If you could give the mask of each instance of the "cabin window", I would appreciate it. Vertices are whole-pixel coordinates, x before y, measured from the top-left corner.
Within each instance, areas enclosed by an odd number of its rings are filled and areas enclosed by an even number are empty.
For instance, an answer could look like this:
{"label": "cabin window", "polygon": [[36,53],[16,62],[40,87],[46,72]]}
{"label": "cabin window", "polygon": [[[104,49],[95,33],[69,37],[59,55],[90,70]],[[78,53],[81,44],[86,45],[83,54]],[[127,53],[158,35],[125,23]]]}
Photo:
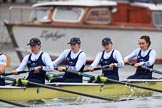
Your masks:
{"label": "cabin window", "polygon": [[37,9],[32,12],[31,19],[35,21],[41,21],[49,19],[48,18],[49,10],[51,9],[47,8],[39,8]]}
{"label": "cabin window", "polygon": [[108,8],[95,8],[91,9],[88,13],[86,20],[86,23],[93,24],[109,24],[110,22],[110,13]]}
{"label": "cabin window", "polygon": [[83,11],[84,12],[82,8],[68,7],[57,7],[55,10],[54,14],[52,18],[53,20],[57,22],[57,21],[64,22],[79,22],[81,19],[83,15]]}
{"label": "cabin window", "polygon": [[154,12],[153,15],[153,21],[154,25],[158,26],[162,26],[162,13],[160,12]]}

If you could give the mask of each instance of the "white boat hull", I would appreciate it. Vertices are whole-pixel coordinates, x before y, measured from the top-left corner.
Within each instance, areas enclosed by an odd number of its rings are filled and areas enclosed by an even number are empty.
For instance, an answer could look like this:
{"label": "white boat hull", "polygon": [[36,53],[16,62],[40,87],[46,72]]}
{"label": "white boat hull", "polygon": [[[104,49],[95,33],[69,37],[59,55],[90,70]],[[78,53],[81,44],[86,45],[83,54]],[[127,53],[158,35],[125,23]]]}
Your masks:
{"label": "white boat hull", "polygon": [[[89,60],[93,60],[98,52],[103,50],[102,49],[101,41],[104,37],[108,37],[112,38],[113,43],[113,48],[119,50],[121,53],[123,57],[127,55],[133,50],[138,47],[138,39],[139,39],[141,35],[149,35],[151,39],[151,48],[157,51],[157,59],[161,60],[162,58],[162,49],[161,51],[162,45],[161,43],[162,37],[161,35],[162,31],[155,30],[157,31],[140,30],[120,29],[113,29],[115,30],[109,29],[102,29],[72,28],[67,28],[51,27],[47,27],[27,26],[13,26],[13,31],[9,31],[10,33],[13,32],[13,35],[15,39],[15,44],[17,44],[17,47],[19,51],[24,52],[30,52],[29,48],[27,44],[31,38],[36,37],[40,38],[42,43],[42,51],[44,51],[48,53],[53,56],[58,57],[62,51],[68,48],[67,42],[73,37],[80,37],[81,39],[81,48],[87,55],[87,59]],[[14,41],[12,36],[10,34],[12,41]]]}

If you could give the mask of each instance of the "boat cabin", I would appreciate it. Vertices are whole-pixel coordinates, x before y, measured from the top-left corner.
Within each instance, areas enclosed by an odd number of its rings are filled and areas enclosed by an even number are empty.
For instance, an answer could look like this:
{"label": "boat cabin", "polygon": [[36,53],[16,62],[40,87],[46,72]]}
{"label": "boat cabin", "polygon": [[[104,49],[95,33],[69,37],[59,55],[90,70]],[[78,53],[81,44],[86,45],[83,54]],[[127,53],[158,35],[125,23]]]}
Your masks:
{"label": "boat cabin", "polygon": [[40,23],[47,23],[53,25],[63,25],[68,24],[72,26],[74,24],[81,27],[92,26],[96,27],[97,24],[99,28],[100,27],[117,26],[123,27],[127,26],[140,27],[145,27],[150,28],[154,26],[155,27],[162,27],[162,5],[134,2],[133,3],[125,2],[104,1],[95,1],[94,3],[90,1],[85,3],[84,1],[80,2],[76,1],[59,1],[61,2],[56,1],[58,2],[53,2],[39,3],[32,5],[35,9],[32,13],[30,19],[31,22]]}
{"label": "boat cabin", "polygon": [[[27,40],[35,36],[41,39],[41,41],[44,45],[42,46],[42,50],[48,52],[52,57],[57,58],[62,51],[67,48],[67,44],[59,44],[68,42],[66,41],[75,36],[81,37],[83,45],[82,48],[86,53],[87,55],[87,61],[92,62],[97,52],[101,51],[101,47],[100,40],[109,35],[115,43],[113,47],[120,50],[123,56],[125,56],[133,49],[137,47],[137,42],[135,41],[131,42],[131,44],[122,44],[134,40],[138,40],[141,35],[149,35],[152,41],[151,47],[157,51],[157,62],[162,62],[161,38],[162,26],[162,4],[149,3],[133,2],[129,2],[105,0],[72,0],[70,1],[62,1],[44,2],[40,2],[35,4],[31,7],[27,8],[20,8],[20,11],[16,11],[17,13],[20,12],[20,21],[11,21],[5,23],[5,27],[6,26],[14,46],[17,50],[18,55],[20,59],[24,57],[22,53],[30,52],[26,46]],[[21,17],[24,15],[29,16],[27,21],[23,19],[27,17]],[[12,16],[11,12],[12,12],[14,8],[10,8],[10,16]],[[22,12],[27,10],[30,9],[30,12]],[[91,44],[88,44],[90,40]]]}

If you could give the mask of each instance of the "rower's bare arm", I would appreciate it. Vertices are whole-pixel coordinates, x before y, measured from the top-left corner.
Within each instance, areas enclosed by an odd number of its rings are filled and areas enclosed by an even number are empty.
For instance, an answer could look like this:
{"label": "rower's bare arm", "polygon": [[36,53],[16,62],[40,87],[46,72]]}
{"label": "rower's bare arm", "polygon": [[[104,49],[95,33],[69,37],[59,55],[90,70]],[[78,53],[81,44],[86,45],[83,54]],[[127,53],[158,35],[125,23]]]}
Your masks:
{"label": "rower's bare arm", "polygon": [[5,71],[6,66],[2,64],[0,64],[0,74],[3,74]]}
{"label": "rower's bare arm", "polygon": [[13,75],[18,75],[18,71],[17,70],[13,70],[11,71]]}

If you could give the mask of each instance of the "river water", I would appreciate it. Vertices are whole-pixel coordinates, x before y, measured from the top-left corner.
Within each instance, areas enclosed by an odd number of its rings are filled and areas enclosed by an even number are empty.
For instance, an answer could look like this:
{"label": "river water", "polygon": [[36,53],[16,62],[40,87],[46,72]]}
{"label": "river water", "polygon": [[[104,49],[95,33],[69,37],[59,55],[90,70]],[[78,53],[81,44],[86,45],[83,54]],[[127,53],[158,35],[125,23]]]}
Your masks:
{"label": "river water", "polygon": [[[154,93],[152,96],[148,97],[142,97],[134,98],[134,100],[127,101],[115,102],[103,101],[96,99],[88,98],[88,99],[85,97],[80,97],[82,98],[80,102],[80,99],[50,99],[46,100],[44,99],[35,101],[27,102],[16,102],[18,103],[26,105],[30,105],[31,107],[38,108],[162,108],[162,102],[161,104],[162,98],[162,94],[160,93]],[[0,101],[1,106],[0,107],[3,108],[17,108],[17,106],[9,105],[11,104],[1,103]]]}

